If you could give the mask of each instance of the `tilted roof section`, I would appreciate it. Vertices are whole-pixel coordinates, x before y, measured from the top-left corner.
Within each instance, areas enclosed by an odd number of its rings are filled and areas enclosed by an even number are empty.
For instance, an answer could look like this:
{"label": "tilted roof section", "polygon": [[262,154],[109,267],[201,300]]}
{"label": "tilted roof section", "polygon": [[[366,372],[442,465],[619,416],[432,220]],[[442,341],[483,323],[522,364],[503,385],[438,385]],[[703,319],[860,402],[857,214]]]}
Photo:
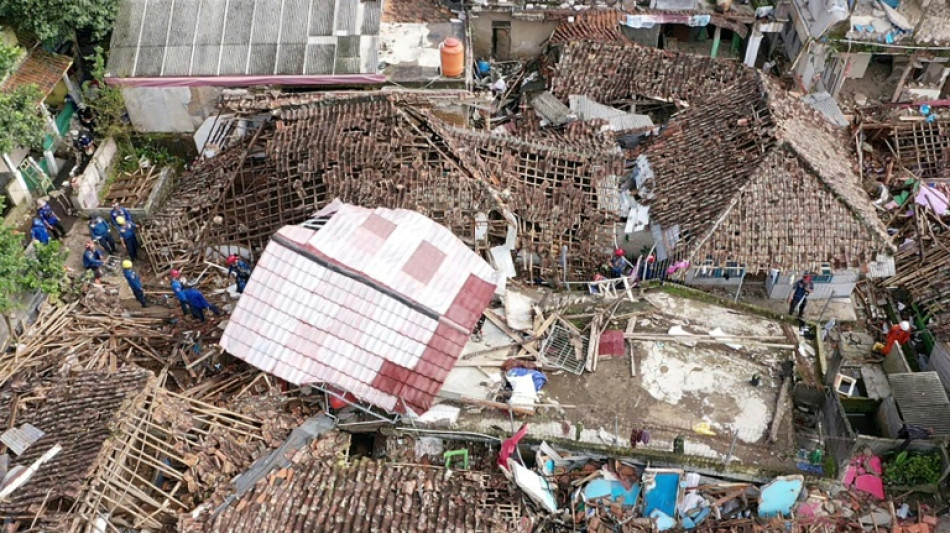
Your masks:
{"label": "tilted roof section", "polygon": [[294,384],[323,383],[391,412],[426,412],[461,352],[477,319],[490,301],[496,285],[494,270],[446,229],[422,215],[408,210],[368,209],[335,202],[319,213],[333,215],[320,230],[305,226],[287,226],[278,231],[261,258],[220,342],[229,353]]}
{"label": "tilted roof section", "polygon": [[72,59],[67,56],[52,53],[39,48],[32,48],[27,57],[15,72],[13,72],[2,86],[3,90],[11,91],[24,86],[32,85],[36,86],[43,101],[50,94],[61,81],[72,64]]}
{"label": "tilted roof section", "polygon": [[109,76],[117,78],[234,76],[245,75],[330,75],[376,73],[381,6],[380,0],[122,0],[114,29],[108,66]]}
{"label": "tilted roof section", "polygon": [[750,70],[740,81],[707,97],[707,105],[691,107],[674,117],[656,142],[644,149],[655,175],[650,218],[667,228],[677,225],[683,241],[677,252],[695,261],[714,259],[717,264],[736,260],[753,272],[773,268],[810,269],[825,261],[854,267],[872,259],[877,251],[890,248],[888,235],[853,169],[843,132],[831,128],[815,112],[800,101],[789,97],[761,75]]}

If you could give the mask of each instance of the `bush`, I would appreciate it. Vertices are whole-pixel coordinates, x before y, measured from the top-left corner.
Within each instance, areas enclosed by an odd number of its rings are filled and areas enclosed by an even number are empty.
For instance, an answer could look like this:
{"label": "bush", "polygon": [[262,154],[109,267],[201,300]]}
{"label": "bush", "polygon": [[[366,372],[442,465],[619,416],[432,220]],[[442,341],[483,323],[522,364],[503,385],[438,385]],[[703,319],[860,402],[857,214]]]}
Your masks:
{"label": "bush", "polygon": [[23,49],[16,46],[10,46],[0,42],[0,77],[5,76],[13,67],[22,53],[24,52]]}
{"label": "bush", "polygon": [[936,453],[918,453],[903,451],[885,465],[884,472],[884,479],[888,484],[906,487],[935,483],[940,479],[942,463],[940,455]]}

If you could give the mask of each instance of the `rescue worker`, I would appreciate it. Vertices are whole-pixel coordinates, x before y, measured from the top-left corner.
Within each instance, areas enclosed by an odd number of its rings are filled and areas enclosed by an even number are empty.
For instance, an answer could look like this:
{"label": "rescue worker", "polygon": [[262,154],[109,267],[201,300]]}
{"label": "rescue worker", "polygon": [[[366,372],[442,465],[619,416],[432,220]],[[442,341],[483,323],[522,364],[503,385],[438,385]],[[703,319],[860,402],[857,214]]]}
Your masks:
{"label": "rescue worker", "polygon": [[134,224],[134,221],[130,212],[127,208],[122,207],[119,202],[114,202],[111,209],[110,213],[110,217],[114,226],[118,229],[120,225],[117,220],[121,217],[125,219],[129,224]]}
{"label": "rescue worker", "polygon": [[110,227],[102,217],[97,216],[90,219],[88,226],[92,240],[100,243],[110,255],[115,253],[116,249],[116,244],[111,234]]}
{"label": "rescue worker", "polygon": [[141,304],[143,308],[148,307],[148,304],[143,289],[141,280],[138,274],[132,270],[133,265],[132,261],[127,259],[122,262],[123,273],[137,301]]}
{"label": "rescue worker", "polygon": [[124,216],[120,216],[115,219],[118,228],[117,230],[124,246],[131,260],[137,261],[138,245],[135,229],[136,225],[130,221],[127,221]]}
{"label": "rescue worker", "polygon": [[40,199],[36,201],[38,206],[37,211],[38,217],[44,222],[49,232],[52,233],[53,238],[61,239],[66,235],[66,231],[62,225],[60,220],[46,200]]}
{"label": "rescue worker", "polygon": [[911,326],[909,321],[904,320],[899,323],[892,326],[888,332],[884,346],[881,350],[881,353],[886,356],[889,354],[895,343],[905,344],[911,339]]}
{"label": "rescue worker", "polygon": [[96,248],[95,241],[88,241],[85,245],[85,250],[83,256],[83,265],[85,269],[94,271],[95,283],[99,284],[101,277],[101,268],[104,264],[104,263],[101,253]]}
{"label": "rescue worker", "polygon": [[36,241],[45,245],[49,243],[50,239],[50,236],[44,223],[38,216],[33,221],[31,229],[31,238]]}
{"label": "rescue worker", "polygon": [[611,274],[614,279],[622,277],[625,265],[624,251],[618,247],[614,252],[613,256],[610,260]]}
{"label": "rescue worker", "polygon": [[250,266],[242,259],[235,254],[230,254],[227,259],[226,262],[228,266],[228,276],[235,275],[238,293],[243,293],[252,271]]}
{"label": "rescue worker", "polygon": [[207,301],[201,292],[194,288],[186,285],[183,290],[183,292],[188,302],[193,317],[202,322],[205,322],[204,310],[209,308],[217,317],[221,314],[220,310],[213,304]]}
{"label": "rescue worker", "polygon": [[184,292],[183,284],[180,278],[180,271],[173,269],[170,273],[171,280],[170,285],[174,294],[179,301],[183,315],[186,315],[190,313],[188,302],[188,300]]}
{"label": "rescue worker", "polygon": [[808,297],[814,291],[814,286],[811,273],[807,272],[804,276],[795,283],[792,292],[789,297],[789,316],[793,315],[796,308],[798,308],[798,318],[802,320]]}

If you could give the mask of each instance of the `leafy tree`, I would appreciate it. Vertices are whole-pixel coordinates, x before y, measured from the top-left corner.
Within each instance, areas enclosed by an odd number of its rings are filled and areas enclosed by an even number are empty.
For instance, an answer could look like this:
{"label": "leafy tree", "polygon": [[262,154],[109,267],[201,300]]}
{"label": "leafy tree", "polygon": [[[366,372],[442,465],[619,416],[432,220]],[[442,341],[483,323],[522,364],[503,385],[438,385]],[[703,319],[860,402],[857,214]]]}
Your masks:
{"label": "leafy tree", "polygon": [[65,284],[65,270],[64,266],[66,253],[59,241],[52,241],[47,245],[38,244],[34,246],[35,254],[31,256],[26,253],[23,245],[24,237],[6,225],[0,225],[0,311],[11,335],[15,334],[10,315],[23,304],[24,294],[31,291],[40,290],[46,293],[52,301],[57,301]]}
{"label": "leafy tree", "polygon": [[87,104],[95,112],[97,124],[97,133],[107,138],[112,137],[119,143],[131,147],[131,128],[125,117],[127,112],[123,97],[120,89],[106,85],[104,81],[106,60],[104,51],[102,47],[96,46],[94,55],[85,58],[92,66],[90,73],[98,83],[95,87],[89,83],[83,86]]}
{"label": "leafy tree", "polygon": [[40,147],[46,130],[45,123],[37,108],[43,96],[33,84],[19,87],[11,91],[0,91],[0,153],[8,153],[18,146],[33,148]]}
{"label": "leafy tree", "polygon": [[16,21],[17,27],[34,33],[40,40],[51,43],[66,41],[76,41],[76,31],[89,31],[93,39],[98,40],[103,39],[112,29],[118,8],[118,0],[0,0],[0,14],[10,20]]}
{"label": "leafy tree", "polygon": [[4,43],[0,42],[0,77],[4,76],[12,68],[19,58],[24,52],[22,48],[15,46],[11,46]]}

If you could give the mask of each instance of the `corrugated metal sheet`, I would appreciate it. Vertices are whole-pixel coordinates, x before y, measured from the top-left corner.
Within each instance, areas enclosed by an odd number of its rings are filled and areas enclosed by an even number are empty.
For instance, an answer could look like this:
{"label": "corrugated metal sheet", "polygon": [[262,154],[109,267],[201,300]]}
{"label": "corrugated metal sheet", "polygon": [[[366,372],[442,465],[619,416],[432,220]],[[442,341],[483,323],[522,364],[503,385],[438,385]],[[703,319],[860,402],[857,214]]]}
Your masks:
{"label": "corrugated metal sheet", "polygon": [[545,91],[540,93],[531,99],[530,104],[535,111],[545,120],[552,125],[556,126],[560,126],[569,122],[576,118],[572,111],[549,92]]}
{"label": "corrugated metal sheet", "polygon": [[319,45],[329,45],[338,39],[354,38],[358,44],[360,36],[376,37],[379,33],[381,5],[379,1],[339,0],[122,0],[113,37],[108,69],[111,75],[118,77],[189,76],[295,74],[375,73],[378,65],[376,50],[346,47],[345,60],[337,62],[342,72],[335,71],[334,54],[321,50],[310,50],[311,38],[325,38]]}
{"label": "corrugated metal sheet", "polygon": [[585,96],[577,95],[569,95],[570,108],[580,120],[586,121],[596,119],[606,120],[611,130],[616,131],[643,130],[652,128],[654,124],[649,116],[627,112],[596,102]]}
{"label": "corrugated metal sheet", "polygon": [[10,451],[16,455],[22,455],[24,451],[46,434],[43,431],[28,423],[24,423],[18,428],[12,428],[7,430],[0,436],[0,440]]}
{"label": "corrugated metal sheet", "polygon": [[937,372],[944,386],[945,390],[950,391],[950,349],[945,341],[937,341],[930,355],[929,364],[932,369]]}
{"label": "corrugated metal sheet", "polygon": [[937,373],[932,371],[900,374],[891,374],[889,378],[894,398],[900,411],[902,418],[906,424],[933,429],[933,436],[950,436],[950,401]]}
{"label": "corrugated metal sheet", "polygon": [[802,101],[821,113],[828,121],[837,126],[842,127],[848,126],[849,122],[842,112],[836,100],[826,91],[821,91],[803,96]]}
{"label": "corrugated metal sheet", "polygon": [[322,382],[392,412],[405,412],[405,406],[419,413],[428,409],[468,339],[468,333],[494,293],[494,270],[446,229],[418,213],[403,210],[369,209],[342,205],[320,231],[298,226],[283,227],[264,251],[219,343],[235,356],[294,384]]}

